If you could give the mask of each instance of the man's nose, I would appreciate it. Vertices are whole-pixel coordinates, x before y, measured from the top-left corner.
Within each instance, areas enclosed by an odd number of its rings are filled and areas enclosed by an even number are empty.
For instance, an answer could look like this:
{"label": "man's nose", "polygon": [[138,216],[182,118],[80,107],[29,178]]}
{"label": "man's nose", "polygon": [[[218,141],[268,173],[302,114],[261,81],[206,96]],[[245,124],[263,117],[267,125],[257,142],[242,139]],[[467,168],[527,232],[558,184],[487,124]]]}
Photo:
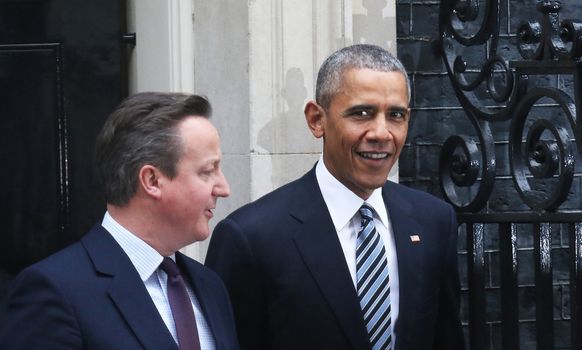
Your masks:
{"label": "man's nose", "polygon": [[371,122],[372,124],[369,130],[367,135],[370,140],[381,142],[391,140],[392,136],[390,132],[390,123],[388,122],[384,113],[379,113]]}
{"label": "man's nose", "polygon": [[221,169],[219,169],[218,180],[214,189],[214,194],[218,197],[228,197],[230,194],[230,187],[228,182]]}

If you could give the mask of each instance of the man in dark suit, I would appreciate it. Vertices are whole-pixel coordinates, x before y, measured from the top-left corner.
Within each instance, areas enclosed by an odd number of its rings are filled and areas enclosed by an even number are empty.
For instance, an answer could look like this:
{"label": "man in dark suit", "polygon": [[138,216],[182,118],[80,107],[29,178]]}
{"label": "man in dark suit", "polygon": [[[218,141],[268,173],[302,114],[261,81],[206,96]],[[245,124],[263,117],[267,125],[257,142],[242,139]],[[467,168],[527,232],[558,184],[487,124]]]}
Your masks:
{"label": "man in dark suit", "polygon": [[456,251],[457,223],[451,206],[428,194],[386,181],[388,173],[396,161],[405,142],[410,114],[409,108],[410,90],[407,74],[401,63],[382,48],[371,45],[354,45],[335,52],[323,64],[318,74],[315,101],[308,102],[305,108],[306,121],[314,137],[323,138],[323,154],[316,166],[302,177],[237,210],[217,225],[210,242],[206,263],[222,277],[231,296],[241,349],[344,349],[449,350],[464,349],[464,343],[459,316],[459,288]]}
{"label": "man in dark suit", "polygon": [[208,119],[211,109],[209,102],[200,96],[174,93],[141,93],[128,97],[109,117],[99,135],[96,144],[97,171],[103,183],[107,202],[107,211],[102,222],[98,224],[78,242],[24,270],[18,275],[9,296],[5,323],[0,331],[0,349],[238,349],[233,315],[227,292],[217,275],[202,265],[178,252],[184,246],[207,238],[210,232],[208,225],[218,198],[229,196],[229,186],[220,168],[221,154],[218,133]]}

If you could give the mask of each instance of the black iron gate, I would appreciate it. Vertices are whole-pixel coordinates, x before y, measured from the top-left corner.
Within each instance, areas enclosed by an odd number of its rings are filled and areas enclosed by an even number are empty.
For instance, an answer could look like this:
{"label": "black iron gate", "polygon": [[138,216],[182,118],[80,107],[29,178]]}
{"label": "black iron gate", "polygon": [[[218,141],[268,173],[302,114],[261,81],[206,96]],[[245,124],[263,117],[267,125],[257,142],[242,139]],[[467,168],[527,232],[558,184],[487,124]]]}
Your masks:
{"label": "black iron gate", "polygon": [[[440,158],[440,173],[442,190],[447,200],[455,206],[466,237],[468,296],[468,329],[470,349],[530,349],[532,344],[524,344],[521,324],[528,323],[535,325],[535,349],[569,348],[582,350],[582,219],[580,162],[582,151],[582,122],[576,117],[582,109],[582,23],[559,12],[567,8],[567,1],[543,0],[537,2],[538,17],[517,24],[514,35],[500,38],[499,26],[512,22],[502,16],[502,0],[442,0],[440,4],[440,50],[456,94],[477,136],[456,135],[449,137],[443,145]],[[495,235],[499,281],[499,341],[493,345],[488,329],[487,306],[485,246],[485,233]],[[555,289],[553,246],[557,231],[561,234],[567,247],[565,260],[568,276],[563,289],[569,314],[563,317],[569,324],[568,335],[554,333],[556,317],[554,307]],[[531,237],[535,310],[529,320],[520,313],[520,298],[519,269],[525,263],[519,259],[518,234],[525,230]],[[490,211],[486,206],[493,192],[498,169],[504,159],[521,205],[508,205],[508,211]],[[520,55],[519,59],[505,57],[513,44]]]}

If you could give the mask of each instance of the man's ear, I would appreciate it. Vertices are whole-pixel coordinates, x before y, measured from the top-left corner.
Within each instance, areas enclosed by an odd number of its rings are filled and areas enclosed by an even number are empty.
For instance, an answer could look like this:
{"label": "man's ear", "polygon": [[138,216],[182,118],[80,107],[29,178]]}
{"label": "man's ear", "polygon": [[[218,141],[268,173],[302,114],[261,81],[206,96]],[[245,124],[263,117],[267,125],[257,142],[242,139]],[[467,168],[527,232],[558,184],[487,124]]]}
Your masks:
{"label": "man's ear", "polygon": [[142,189],[145,194],[157,199],[161,198],[161,186],[160,188],[161,172],[155,166],[149,165],[143,165],[138,174],[138,186]]}
{"label": "man's ear", "polygon": [[309,101],[306,105],[304,111],[305,116],[307,124],[309,128],[313,135],[317,138],[321,138],[324,134],[323,120],[325,112],[322,107],[318,105],[315,101]]}

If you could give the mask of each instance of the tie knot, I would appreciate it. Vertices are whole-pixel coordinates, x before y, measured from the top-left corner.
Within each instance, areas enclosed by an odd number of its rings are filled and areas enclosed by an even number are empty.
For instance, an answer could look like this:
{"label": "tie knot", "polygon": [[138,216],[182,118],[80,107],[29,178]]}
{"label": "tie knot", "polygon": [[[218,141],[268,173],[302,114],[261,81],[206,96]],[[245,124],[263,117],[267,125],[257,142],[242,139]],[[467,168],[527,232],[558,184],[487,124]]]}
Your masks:
{"label": "tie knot", "polygon": [[181,274],[179,269],[176,263],[171,258],[165,257],[160,265],[160,268],[169,275],[167,276],[173,277],[177,276]]}
{"label": "tie knot", "polygon": [[362,220],[368,221],[372,220],[373,216],[373,210],[368,204],[364,203],[359,210],[359,212],[362,218]]}

